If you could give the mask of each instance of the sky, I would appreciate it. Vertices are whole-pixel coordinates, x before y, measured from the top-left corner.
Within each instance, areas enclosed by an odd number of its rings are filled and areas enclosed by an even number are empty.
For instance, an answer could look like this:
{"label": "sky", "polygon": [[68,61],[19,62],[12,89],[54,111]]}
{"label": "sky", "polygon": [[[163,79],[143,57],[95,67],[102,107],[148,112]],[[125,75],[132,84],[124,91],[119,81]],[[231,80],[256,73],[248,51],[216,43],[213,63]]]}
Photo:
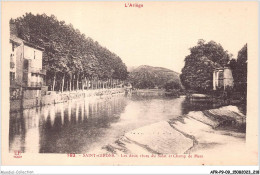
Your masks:
{"label": "sky", "polygon": [[7,13],[3,13],[8,17],[17,18],[28,12],[51,15],[52,14],[56,16],[58,20],[64,20],[66,24],[70,23],[77,29],[78,29],[88,37],[92,38],[100,44],[120,56],[124,63],[128,66],[136,66],[145,65],[165,67],[180,73],[184,65],[184,60],[185,56],[189,55],[189,49],[197,44],[199,39],[203,39],[208,42],[212,40],[222,45],[225,50],[237,57],[238,52],[248,41],[249,28],[252,27],[250,22],[252,14],[249,8],[258,4],[243,2],[139,2],[139,4],[143,4],[143,8],[129,7],[124,7],[129,1],[123,2],[33,2],[25,2],[6,3],[3,9],[10,7]]}

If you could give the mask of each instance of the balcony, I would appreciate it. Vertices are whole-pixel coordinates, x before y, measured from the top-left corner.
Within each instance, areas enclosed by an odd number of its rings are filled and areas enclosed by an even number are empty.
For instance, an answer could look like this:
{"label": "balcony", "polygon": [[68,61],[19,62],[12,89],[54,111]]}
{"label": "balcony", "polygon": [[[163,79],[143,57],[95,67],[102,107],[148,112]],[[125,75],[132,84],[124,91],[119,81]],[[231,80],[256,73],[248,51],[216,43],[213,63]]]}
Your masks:
{"label": "balcony", "polygon": [[29,73],[34,73],[44,75],[46,75],[46,70],[45,69],[41,69],[30,67],[28,67],[28,73],[31,72]]}

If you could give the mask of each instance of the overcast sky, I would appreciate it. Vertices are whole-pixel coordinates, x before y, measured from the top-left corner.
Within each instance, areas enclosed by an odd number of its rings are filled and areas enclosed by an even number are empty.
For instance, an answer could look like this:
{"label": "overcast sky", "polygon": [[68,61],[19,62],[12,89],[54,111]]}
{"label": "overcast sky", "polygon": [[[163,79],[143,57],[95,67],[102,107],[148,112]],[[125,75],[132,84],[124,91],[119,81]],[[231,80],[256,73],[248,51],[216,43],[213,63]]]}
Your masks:
{"label": "overcast sky", "polygon": [[15,18],[21,16],[27,12],[51,15],[52,14],[56,16],[58,20],[64,20],[67,24],[71,23],[74,27],[78,29],[87,36],[92,38],[103,46],[120,56],[125,64],[129,66],[149,65],[169,68],[180,73],[184,63],[185,56],[189,54],[189,48],[196,45],[198,39],[203,39],[207,41],[213,40],[222,45],[222,46],[236,57],[238,52],[247,41],[248,29],[250,18],[250,12],[247,5],[243,2],[205,2],[201,3],[197,2],[193,3],[187,2],[143,2],[143,8],[125,8],[125,2],[98,2],[94,3],[88,2],[77,2],[72,3],[68,2],[62,3],[46,2],[42,3],[36,2],[20,3],[16,2],[16,6],[20,8],[17,10],[9,11],[11,17]]}

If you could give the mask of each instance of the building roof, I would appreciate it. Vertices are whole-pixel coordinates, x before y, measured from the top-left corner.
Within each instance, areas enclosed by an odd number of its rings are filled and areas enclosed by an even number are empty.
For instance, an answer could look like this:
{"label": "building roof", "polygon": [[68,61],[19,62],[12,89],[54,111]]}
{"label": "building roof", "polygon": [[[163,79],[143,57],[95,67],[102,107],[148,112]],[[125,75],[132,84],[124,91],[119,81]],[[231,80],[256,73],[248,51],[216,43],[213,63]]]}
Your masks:
{"label": "building roof", "polygon": [[28,42],[24,41],[24,45],[26,45],[33,48],[43,51],[44,51],[44,48],[41,47]]}
{"label": "building roof", "polygon": [[17,43],[18,44],[23,44],[23,40],[14,35],[10,35],[10,41],[13,42]]}
{"label": "building roof", "polygon": [[226,67],[216,68],[213,70],[219,70],[230,69],[230,67],[228,66],[224,66]]}
{"label": "building roof", "polygon": [[23,40],[15,35],[12,35],[11,33],[10,37],[10,41],[13,42],[14,42],[18,44],[23,44],[38,50],[44,51],[44,48],[38,46],[34,44],[28,42],[24,40]]}

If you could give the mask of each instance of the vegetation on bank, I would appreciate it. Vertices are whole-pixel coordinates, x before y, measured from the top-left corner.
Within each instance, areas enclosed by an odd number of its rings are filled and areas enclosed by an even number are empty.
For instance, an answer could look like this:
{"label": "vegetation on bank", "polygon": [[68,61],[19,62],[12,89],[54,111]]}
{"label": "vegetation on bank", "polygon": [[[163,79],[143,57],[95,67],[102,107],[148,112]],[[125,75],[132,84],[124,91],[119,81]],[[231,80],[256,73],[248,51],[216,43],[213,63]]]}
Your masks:
{"label": "vegetation on bank", "polygon": [[18,36],[24,40],[36,45],[44,48],[43,61],[43,65],[46,70],[46,82],[50,89],[55,91],[62,90],[68,90],[84,88],[84,83],[89,82],[93,87],[93,83],[97,88],[99,82],[101,82],[107,86],[112,86],[112,82],[119,82],[119,80],[125,80],[128,74],[126,65],[122,61],[120,57],[106,48],[101,46],[98,42],[89,37],[87,37],[78,30],[74,28],[71,24],[67,25],[64,21],[59,21],[54,15],[48,16],[46,14],[38,15],[40,14],[34,15],[30,13],[26,13],[25,15],[16,19],[11,19],[10,24],[16,26]]}
{"label": "vegetation on bank", "polygon": [[190,53],[185,59],[185,64],[180,77],[182,84],[187,91],[194,91],[196,92],[213,94],[213,69],[221,67],[228,66],[232,69],[232,73],[234,80],[234,87],[225,88],[227,94],[223,94],[223,89],[218,89],[215,94],[223,95],[225,97],[234,92],[239,92],[242,99],[246,99],[247,83],[247,44],[239,51],[237,59],[232,58],[232,55],[227,52],[221,45],[213,41],[207,42],[207,43],[203,40],[199,40],[196,46],[190,48]]}
{"label": "vegetation on bank", "polygon": [[188,90],[195,90],[200,92],[204,92],[212,90],[213,88],[212,82],[213,78],[213,70],[218,67],[222,67],[226,65],[231,57],[228,53],[228,51],[224,50],[222,46],[213,41],[211,41],[207,43],[203,40],[199,40],[196,46],[190,48],[190,53],[189,55],[185,57],[185,63],[184,67],[180,76],[183,86]]}
{"label": "vegetation on bank", "polygon": [[175,97],[180,95],[185,94],[185,92],[182,86],[181,87],[181,83],[174,81],[168,81],[164,86],[165,91],[166,89],[165,95],[168,96],[173,96]]}
{"label": "vegetation on bank", "polygon": [[234,90],[241,93],[242,95],[242,96],[246,97],[247,95],[247,59],[248,61],[247,54],[247,44],[245,44],[241,50],[238,53],[237,59],[232,59],[230,62],[230,66],[232,70],[233,74],[234,82]]}

